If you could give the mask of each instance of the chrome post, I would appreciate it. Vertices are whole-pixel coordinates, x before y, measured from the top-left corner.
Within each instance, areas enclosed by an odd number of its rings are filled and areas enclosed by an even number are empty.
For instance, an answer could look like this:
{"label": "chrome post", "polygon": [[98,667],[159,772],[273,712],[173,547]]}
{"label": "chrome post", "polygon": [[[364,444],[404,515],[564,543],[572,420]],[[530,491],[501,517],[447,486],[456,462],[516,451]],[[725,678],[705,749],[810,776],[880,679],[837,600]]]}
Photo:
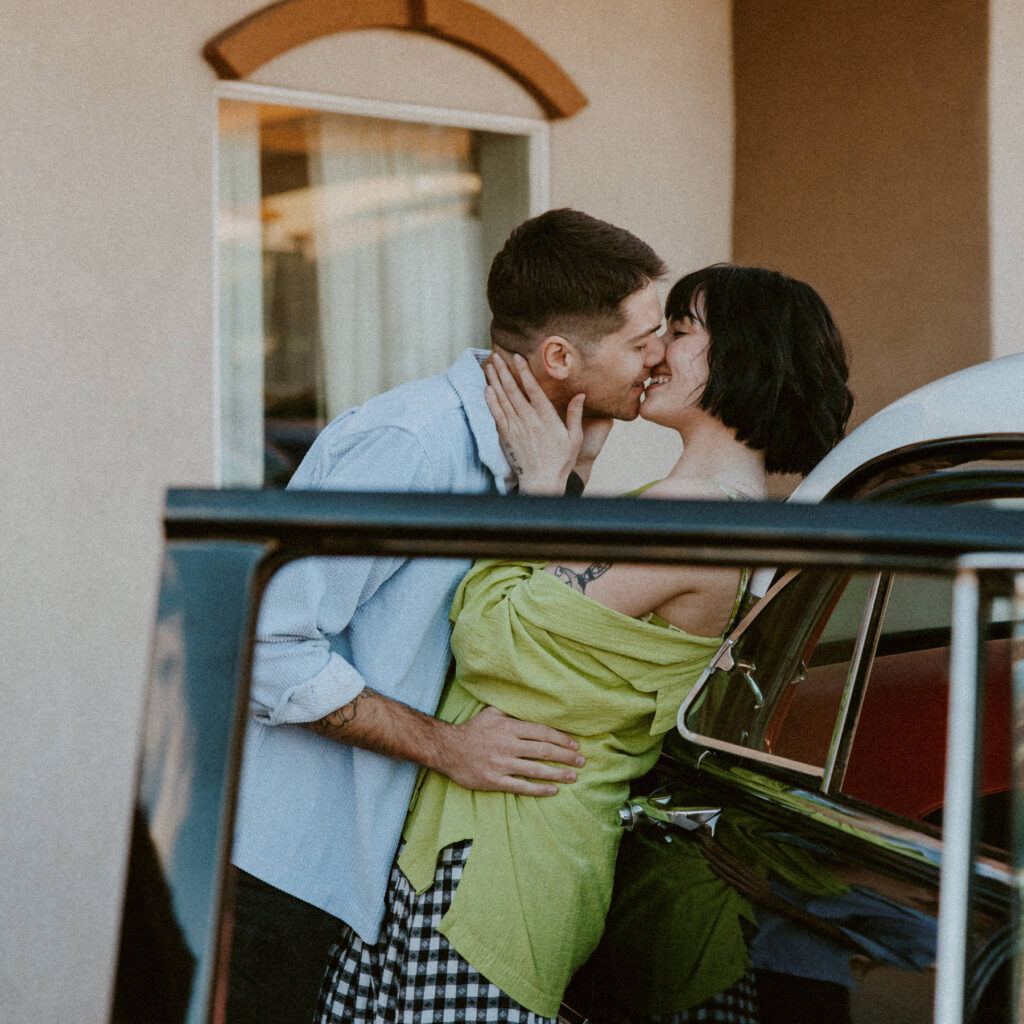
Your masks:
{"label": "chrome post", "polygon": [[1012,825],[1012,860],[1015,882],[1013,987],[1010,1001],[1012,1009],[1011,1024],[1024,1024],[1024,936],[1021,923],[1024,910],[1024,572],[1015,572],[1013,584],[1012,702],[1011,742],[1013,767],[1011,817]]}
{"label": "chrome post", "polygon": [[822,789],[826,792],[836,792],[842,784],[855,732],[855,728],[847,728],[847,722],[853,708],[854,722],[859,714],[868,682],[868,676],[875,649],[865,650],[869,636],[876,636],[884,616],[892,586],[892,575],[876,574],[872,580],[866,604],[871,613],[863,618],[856,639],[828,752],[825,763]]}
{"label": "chrome post", "polygon": [[978,732],[978,665],[980,596],[979,573],[962,565],[957,571],[953,587],[950,686],[947,732],[945,795],[934,1009],[934,1024],[963,1024],[966,992],[974,819],[975,772]]}

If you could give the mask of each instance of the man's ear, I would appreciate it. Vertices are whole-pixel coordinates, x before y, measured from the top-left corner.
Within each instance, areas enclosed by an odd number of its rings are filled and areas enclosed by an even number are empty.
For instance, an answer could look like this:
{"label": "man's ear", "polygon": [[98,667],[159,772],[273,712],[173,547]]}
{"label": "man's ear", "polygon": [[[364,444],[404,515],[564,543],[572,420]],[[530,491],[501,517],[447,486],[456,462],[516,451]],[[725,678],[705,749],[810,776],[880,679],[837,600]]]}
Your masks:
{"label": "man's ear", "polygon": [[579,357],[578,349],[569,341],[558,335],[552,335],[547,337],[541,342],[536,351],[539,363],[544,372],[553,380],[562,381],[566,380],[574,370]]}

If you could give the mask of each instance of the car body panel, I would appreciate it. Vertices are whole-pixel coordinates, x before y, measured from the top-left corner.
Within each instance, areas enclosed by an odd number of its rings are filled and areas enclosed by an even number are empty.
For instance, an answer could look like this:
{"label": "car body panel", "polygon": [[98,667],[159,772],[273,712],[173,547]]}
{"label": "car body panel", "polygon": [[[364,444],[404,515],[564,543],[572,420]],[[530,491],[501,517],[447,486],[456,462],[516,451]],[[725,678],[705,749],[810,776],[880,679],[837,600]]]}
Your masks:
{"label": "car body panel", "polygon": [[1024,354],[1016,354],[974,365],[918,388],[885,407],[848,434],[804,479],[791,494],[790,501],[812,503],[828,497],[854,471],[889,453],[943,439],[1006,435],[1019,441],[1024,427],[1021,410],[1024,393]]}
{"label": "car body panel", "polygon": [[[964,709],[956,707],[950,684],[963,674],[963,654],[949,648],[956,586],[941,600],[923,587],[918,601],[894,606],[907,621],[903,633],[888,626],[889,600],[902,573],[881,574],[863,608],[847,632],[849,651],[841,657],[812,659],[829,618],[845,598],[812,581],[787,611],[785,589],[794,581],[777,567],[757,571],[751,590],[761,599],[726,639],[710,669],[679,710],[679,732],[685,741],[675,781],[702,803],[712,798],[701,786],[720,758],[769,785],[805,787],[834,814],[840,811],[881,816],[924,838],[952,807],[950,779],[977,789],[968,813],[985,840],[1003,848],[988,867],[1004,880],[988,890],[954,936],[958,950],[973,949],[974,961],[960,976],[964,1006],[922,1004],[900,1020],[965,1019],[1004,1021],[1012,913],[1006,890],[1013,766],[1011,676],[1019,645],[986,596],[983,603],[994,615],[977,638],[971,669],[978,672],[978,752],[967,762],[949,763],[946,747],[964,742],[964,736],[947,736],[947,719],[963,729]],[[1024,392],[1024,356],[1012,356],[961,371],[909,394],[854,430],[810,475],[788,500],[793,505],[856,499],[896,506],[959,505],[965,511],[999,506],[1018,509],[1014,530],[1024,532],[1024,427],[1019,396]],[[694,713],[725,681],[732,696],[717,696],[730,717],[710,726]],[[919,871],[909,850],[886,868],[888,875],[918,885]],[[863,990],[851,1002],[854,1019],[890,1019],[880,1002],[865,1012]],[[719,793],[724,818],[744,787],[735,774]],[[947,862],[969,863],[963,837],[954,832]],[[771,676],[772,648],[780,635],[788,646],[777,679]],[[849,835],[818,838],[837,864]],[[782,812],[786,801],[775,795],[759,810],[771,820]],[[1014,597],[1003,580],[1003,617]],[[793,832],[798,842],[809,837],[806,824]],[[865,864],[864,849],[853,858]],[[925,885],[935,896],[935,879]]]}
{"label": "car body panel", "polygon": [[[274,569],[287,559],[308,555],[405,554],[411,556],[588,557],[742,565],[756,558],[778,564],[839,566],[848,571],[899,567],[932,573],[952,573],[962,555],[982,550],[998,560],[1000,552],[1024,549],[1016,515],[998,510],[910,509],[836,503],[826,508],[764,504],[598,500],[575,503],[573,521],[567,523],[562,499],[507,500],[475,496],[332,494],[191,491],[169,494],[166,518],[167,550],[139,780],[136,825],[128,882],[115,1014],[118,1024],[148,1019],[161,992],[167,1020],[216,1021],[224,994],[224,961],[230,945],[231,901],[226,868],[255,613],[262,588]],[[743,813],[767,814],[773,842],[782,844],[785,828],[798,844],[812,837],[828,867],[909,887],[913,910],[932,909],[941,849],[935,829],[918,829],[899,818],[818,793],[803,780],[768,778],[715,754],[688,767],[708,796],[729,797]],[[1006,896],[1000,866],[979,860],[974,871],[989,919],[996,922]],[[886,966],[867,971],[859,990],[877,1000],[893,992]],[[901,993],[930,989],[929,967],[910,973]],[[1000,963],[991,941],[985,946],[991,962]]]}
{"label": "car body panel", "polygon": [[[893,583],[910,574],[976,586],[985,608],[997,589],[1005,598],[1015,565],[1024,569],[1024,515],[992,506],[1024,499],[1024,432],[1019,409],[1024,382],[1024,354],[969,368],[911,393],[852,432],[784,503],[711,503],[604,499],[575,503],[570,523],[562,499],[192,490],[167,494],[165,560],[153,652],[112,1022],[128,1024],[159,1018],[201,1024],[222,1019],[232,902],[228,862],[256,612],[265,583],[280,564],[306,555],[345,556],[568,558],[776,567],[754,574],[763,599],[725,642],[714,663],[735,673],[741,699],[728,709],[737,723],[759,699],[770,705],[756,726],[760,752],[684,729],[668,742],[662,760],[625,817],[661,861],[669,847],[740,874],[728,884],[761,914],[760,974],[764,1024],[792,1023],[795,1006],[811,1007],[809,1019],[931,1021],[935,983],[943,1022],[1004,1020],[1001,988],[1013,951],[1014,884],[1006,853],[972,851],[976,814],[970,791],[1006,793],[1012,778],[1008,747],[975,770],[973,718],[983,684],[973,675],[986,644],[992,668],[984,733],[991,742],[1011,715],[1010,661],[1018,650],[1006,632],[979,637],[956,627],[925,643],[914,630],[896,635],[903,649],[886,648]],[[798,631],[778,621],[795,668],[760,693],[765,663],[743,665],[745,629],[754,637],[790,580],[815,574],[858,574],[868,581],[845,615],[847,655],[814,665],[811,652],[837,640],[828,624],[844,596],[824,590]],[[656,951],[671,947],[671,903],[687,888],[684,876],[671,872],[672,892],[627,939],[641,978]],[[626,955],[597,978],[583,970],[570,994],[618,985]],[[610,997],[584,1006],[593,1023],[621,1020]],[[946,836],[925,818],[939,808],[950,814]],[[947,695],[948,661],[959,691]]]}

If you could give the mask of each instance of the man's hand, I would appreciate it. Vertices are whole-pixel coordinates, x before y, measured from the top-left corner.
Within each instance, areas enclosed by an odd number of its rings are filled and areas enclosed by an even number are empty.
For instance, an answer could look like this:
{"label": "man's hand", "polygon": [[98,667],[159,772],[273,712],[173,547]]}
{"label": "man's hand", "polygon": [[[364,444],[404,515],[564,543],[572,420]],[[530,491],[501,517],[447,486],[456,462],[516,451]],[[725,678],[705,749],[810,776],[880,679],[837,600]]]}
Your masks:
{"label": "man's hand", "polygon": [[496,790],[529,796],[551,796],[557,793],[556,783],[572,783],[578,778],[573,768],[581,768],[586,760],[578,753],[578,743],[570,736],[549,727],[512,718],[494,707],[486,707],[465,723],[451,726],[451,735],[445,740],[435,769],[466,788],[480,790]]}
{"label": "man's hand", "polygon": [[574,469],[584,483],[588,482],[593,465],[610,433],[614,422],[612,418],[583,417],[582,426],[583,439]]}
{"label": "man's hand", "polygon": [[517,720],[490,706],[466,722],[454,726],[366,688],[348,704],[305,727],[330,739],[430,768],[471,789],[503,791],[522,795],[551,796],[557,793],[556,783],[572,783],[577,779],[575,770],[585,764],[576,739],[544,725]]}
{"label": "man's hand", "polygon": [[570,400],[564,422],[534,377],[525,359],[517,354],[513,358],[517,379],[500,356],[494,354],[484,367],[488,383],[485,393],[486,402],[495,422],[503,449],[519,481],[521,493],[562,495],[569,475],[576,463],[584,437],[582,418],[584,395],[576,395]]}

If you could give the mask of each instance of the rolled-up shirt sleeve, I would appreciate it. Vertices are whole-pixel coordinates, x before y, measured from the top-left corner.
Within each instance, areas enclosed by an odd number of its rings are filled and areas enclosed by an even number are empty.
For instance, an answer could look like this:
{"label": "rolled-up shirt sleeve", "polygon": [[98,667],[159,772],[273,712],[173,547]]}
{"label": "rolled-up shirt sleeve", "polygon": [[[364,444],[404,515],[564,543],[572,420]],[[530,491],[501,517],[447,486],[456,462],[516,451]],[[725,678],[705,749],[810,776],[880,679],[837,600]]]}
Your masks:
{"label": "rolled-up shirt sleeve", "polygon": [[[253,714],[267,725],[312,722],[351,702],[368,684],[351,662],[345,632],[360,607],[371,598],[404,563],[401,558],[306,558],[287,564],[274,575],[265,592],[258,617],[250,705]],[[368,491],[427,492],[437,490],[438,471],[431,454],[412,433],[395,427],[335,436],[330,444],[315,445],[289,485],[289,489]]]}

